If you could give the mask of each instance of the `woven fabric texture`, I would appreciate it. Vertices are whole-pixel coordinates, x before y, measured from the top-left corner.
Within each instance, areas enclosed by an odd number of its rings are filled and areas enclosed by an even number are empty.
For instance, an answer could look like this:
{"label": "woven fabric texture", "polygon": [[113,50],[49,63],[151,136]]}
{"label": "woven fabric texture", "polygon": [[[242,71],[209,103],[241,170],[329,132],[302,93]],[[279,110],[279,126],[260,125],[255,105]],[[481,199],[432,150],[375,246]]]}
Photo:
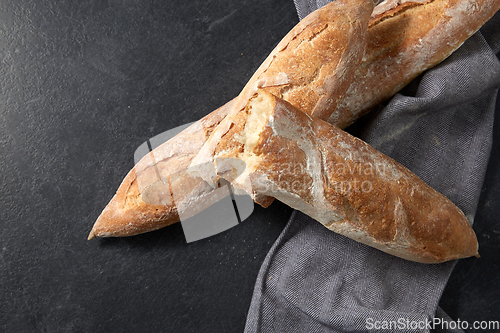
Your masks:
{"label": "woven fabric texture", "polygon": [[[289,222],[269,252],[258,275],[245,329],[245,333],[322,332],[371,332],[375,322],[396,323],[390,331],[413,331],[410,326],[431,321],[435,317],[446,318],[446,314],[437,306],[455,262],[432,265],[415,263],[394,257],[329,231],[319,223],[299,212],[294,212]],[[472,224],[491,151],[493,123],[500,77],[500,15],[497,14],[491,21],[441,64],[426,72],[395,96],[376,112],[359,121],[354,127],[354,133],[374,147],[406,166],[434,188],[444,194],[463,210]],[[298,16],[302,18],[329,1],[295,0]],[[417,331],[429,332],[428,326]]]}

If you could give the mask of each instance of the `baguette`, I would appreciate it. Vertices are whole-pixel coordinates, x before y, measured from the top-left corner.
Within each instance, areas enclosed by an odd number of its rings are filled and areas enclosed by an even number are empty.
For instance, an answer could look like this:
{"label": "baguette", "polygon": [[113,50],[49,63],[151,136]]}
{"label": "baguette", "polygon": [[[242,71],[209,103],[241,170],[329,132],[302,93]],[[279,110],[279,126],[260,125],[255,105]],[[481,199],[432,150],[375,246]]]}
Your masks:
{"label": "baguette", "polygon": [[[364,53],[367,26],[374,4],[372,0],[337,0],[310,14],[292,29],[275,48],[252,77],[237,98],[214,112],[214,116],[210,115],[193,125],[172,142],[167,142],[145,157],[125,178],[116,194],[98,218],[87,239],[98,237],[122,237],[155,230],[179,221],[179,206],[185,206],[187,202],[201,204],[210,196],[210,190],[202,179],[190,177],[186,172],[176,182],[185,181],[184,187],[189,189],[184,193],[175,192],[182,197],[174,201],[172,190],[168,180],[169,176],[191,165],[211,163],[210,146],[205,144],[209,136],[214,136],[213,130],[232,125],[224,121],[222,115],[236,112],[244,106],[257,88],[265,89],[282,97],[302,108],[305,112],[327,118],[348,88]],[[265,207],[269,206],[274,199],[263,195],[254,197],[257,203]],[[331,110],[327,113],[319,113],[327,106]],[[190,147],[184,141],[190,136]],[[202,156],[206,156],[206,160],[201,162]],[[162,176],[157,177],[157,169]]]}
{"label": "baguette", "polygon": [[[125,177],[112,199],[104,209],[95,223],[88,237],[89,240],[98,237],[125,237],[159,229],[180,221],[176,206],[172,201],[169,191],[167,196],[161,195],[162,191],[153,191],[158,185],[162,178],[186,169],[204,144],[212,132],[227,115],[235,100],[233,100],[194,123],[170,140],[164,143],[143,158]],[[199,184],[190,184],[189,188],[202,187],[206,184],[201,179]]]}
{"label": "baguette", "polygon": [[[216,165],[219,177],[230,180],[235,187],[253,196],[262,194],[271,196],[312,217],[331,230],[398,257],[422,263],[435,263],[478,255],[478,246],[476,237],[464,214],[449,200],[400,164],[379,152],[364,142],[328,123],[299,111],[289,103],[264,91],[258,91],[239,113],[228,116],[235,125],[219,142],[219,146],[214,155],[215,164],[218,160],[239,159],[246,163],[246,170],[236,178],[230,165]],[[233,149],[227,149],[228,146],[238,146]]]}
{"label": "baguette", "polygon": [[[414,77],[444,59],[493,15],[500,8],[500,1],[478,1],[473,15],[465,20],[456,20],[447,17],[431,20],[425,24],[418,24],[437,8],[441,8],[441,14],[446,6],[448,12],[460,11],[467,7],[468,1],[435,0],[431,2],[416,0],[412,2],[389,0],[378,5],[373,12],[369,23],[367,51],[355,75],[354,81],[334,112],[329,116],[328,121],[341,128],[345,128],[368,111],[375,105],[391,96],[409,82]],[[97,237],[128,236],[154,230],[179,221],[178,213],[175,206],[152,205],[143,201],[137,183],[137,176],[134,168],[126,177],[116,194],[97,220],[88,238]],[[193,146],[188,158],[184,159],[184,170],[190,163],[206,141],[213,128],[203,135],[197,136],[201,141]],[[433,47],[426,47],[434,55],[427,58],[425,54],[411,53],[413,43],[421,38]],[[181,147],[164,157],[171,163],[180,165],[176,158],[183,155]],[[290,96],[279,92],[284,86],[267,84],[265,89],[286,99]],[[456,40],[449,45],[446,35],[438,35],[436,31],[449,31],[452,30]],[[269,205],[273,199],[263,194],[257,201],[264,206]],[[405,68],[397,63],[389,62],[402,57],[408,57]],[[411,61],[423,63],[415,73]],[[398,68],[387,76],[384,69]],[[161,169],[168,173],[170,167],[166,163]],[[161,154],[155,153],[157,161],[163,160]],[[226,112],[214,127],[230,112],[224,107]],[[313,104],[304,102],[300,107],[306,107]],[[309,114],[314,114],[309,107]]]}
{"label": "baguette", "polygon": [[426,70],[440,63],[456,50],[500,9],[500,0],[386,0],[378,5],[373,12],[369,24],[366,53],[345,96],[327,120],[344,129],[379,104],[390,98]]}

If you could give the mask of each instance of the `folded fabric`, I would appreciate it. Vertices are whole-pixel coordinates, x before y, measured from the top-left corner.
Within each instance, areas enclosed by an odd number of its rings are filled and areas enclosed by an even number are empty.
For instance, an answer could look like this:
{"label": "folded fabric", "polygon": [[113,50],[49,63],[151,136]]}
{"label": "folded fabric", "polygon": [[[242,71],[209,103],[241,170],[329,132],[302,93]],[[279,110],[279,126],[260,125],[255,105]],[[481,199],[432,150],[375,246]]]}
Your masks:
{"label": "folded fabric", "polygon": [[[245,333],[324,332],[370,331],[381,324],[393,325],[391,331],[412,331],[411,326],[422,325],[436,317],[447,317],[437,305],[455,262],[449,262],[437,265],[419,264],[394,257],[334,233],[300,212],[294,212],[287,225],[266,257],[257,279],[245,329]],[[496,55],[500,50],[500,15],[498,14],[445,61],[425,73],[393,98],[380,110],[359,121],[351,130],[374,147],[406,166],[431,186],[451,199],[466,215],[472,224],[475,214],[491,150],[493,122],[500,79],[500,62]],[[329,1],[295,0],[298,16],[302,18]],[[417,331],[428,332],[430,326],[425,326]]]}

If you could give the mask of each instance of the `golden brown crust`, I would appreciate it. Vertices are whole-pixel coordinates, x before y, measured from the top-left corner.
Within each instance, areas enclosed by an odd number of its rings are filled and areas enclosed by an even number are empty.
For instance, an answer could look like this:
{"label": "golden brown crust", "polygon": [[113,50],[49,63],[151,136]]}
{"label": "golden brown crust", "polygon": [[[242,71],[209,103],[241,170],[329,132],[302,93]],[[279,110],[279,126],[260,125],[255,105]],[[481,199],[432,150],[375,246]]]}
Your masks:
{"label": "golden brown crust", "polygon": [[[435,263],[477,255],[478,244],[474,233],[463,213],[447,198],[433,189],[405,167],[374,149],[366,143],[330,124],[305,114],[288,103],[262,91],[270,100],[272,112],[259,135],[259,140],[253,151],[259,162],[248,174],[246,179],[238,180],[242,184],[251,183],[251,190],[246,189],[251,195],[260,194],[272,196],[288,205],[305,213],[323,224],[329,229],[398,257],[424,263]],[[234,118],[239,127],[244,127],[245,120],[240,116]],[[240,154],[233,156],[248,162],[250,154]],[[225,136],[220,144],[230,139]]]}
{"label": "golden brown crust", "polygon": [[366,42],[366,32],[369,19],[374,7],[373,0],[337,0],[326,5],[308,15],[301,21],[284,37],[251,78],[239,96],[240,102],[235,109],[242,108],[259,87],[289,102],[306,113],[327,120],[347,90],[364,53]]}
{"label": "golden brown crust", "polygon": [[[213,131],[228,113],[234,101],[231,101],[195,123],[179,134],[173,139],[161,145],[137,164],[126,176],[115,195],[98,218],[93,227],[88,238],[101,237],[121,237],[134,235],[158,229],[180,221],[171,191],[164,198],[151,197],[159,192],[152,190],[149,203],[144,201],[143,194],[147,196],[149,193],[148,189],[158,183],[163,178],[167,178],[178,173],[181,177],[183,172]],[[190,189],[195,188],[199,183],[188,177],[184,177],[183,181],[187,184]],[[177,190],[184,187],[173,184]],[[155,202],[164,204],[150,204]]]}
{"label": "golden brown crust", "polygon": [[132,169],[124,179],[117,192],[110,202],[105,208],[94,225],[88,237],[89,240],[98,237],[122,237],[142,233],[143,230],[153,231],[162,228],[179,221],[179,218],[175,206],[145,204],[142,200],[138,185],[135,169]]}
{"label": "golden brown crust", "polygon": [[484,24],[500,9],[500,0],[388,0],[375,7],[369,24],[366,53],[345,96],[327,121],[344,129],[375,106],[391,97],[423,72],[443,61]]}

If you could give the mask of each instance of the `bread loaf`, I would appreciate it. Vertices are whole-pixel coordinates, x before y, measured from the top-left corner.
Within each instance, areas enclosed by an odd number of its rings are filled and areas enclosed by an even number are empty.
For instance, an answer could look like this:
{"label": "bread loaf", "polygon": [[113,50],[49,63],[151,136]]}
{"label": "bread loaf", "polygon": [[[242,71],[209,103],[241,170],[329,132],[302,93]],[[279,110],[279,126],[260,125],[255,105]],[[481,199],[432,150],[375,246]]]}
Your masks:
{"label": "bread loaf", "polygon": [[400,164],[379,152],[364,142],[328,123],[299,111],[290,104],[264,91],[258,91],[240,113],[227,116],[235,124],[229,133],[222,137],[213,160],[235,158],[245,161],[247,167],[244,173],[234,179],[233,169],[227,165],[218,166],[218,176],[232,181],[233,185],[253,196],[262,194],[271,196],[317,220],[331,230],[383,251],[402,258],[423,263],[437,263],[449,260],[477,255],[478,245],[475,235],[465,216],[454,204]]}
{"label": "bread loaf", "polygon": [[[158,184],[162,182],[162,178],[186,169],[204,144],[212,132],[227,115],[234,101],[233,100],[193,124],[173,138],[161,145],[142,159],[125,177],[114,196],[97,219],[87,239],[98,237],[121,237],[134,235],[163,228],[173,223],[179,222],[179,217],[176,206],[173,202],[170,190],[166,196],[159,197],[164,187],[158,191]],[[205,186],[201,179],[198,184],[189,184],[190,188]]]}
{"label": "bread loaf", "polygon": [[369,24],[366,53],[345,96],[328,119],[329,122],[343,128],[347,127],[378,104],[390,98],[426,70],[440,63],[456,50],[500,9],[500,0],[386,0],[378,5],[373,12]]}
{"label": "bread loaf", "polygon": [[[354,81],[335,111],[328,117],[329,122],[344,128],[368,111],[373,106],[391,96],[424,70],[431,67],[446,57],[483,24],[497,11],[500,5],[500,0],[478,1],[469,10],[470,16],[465,19],[455,19],[444,14],[458,12],[460,18],[471,3],[465,0],[403,1],[394,1],[388,0],[376,7],[373,12],[368,30],[368,42],[367,51],[355,75]],[[116,194],[97,220],[88,238],[94,237],[127,236],[154,230],[179,221],[175,205],[155,205],[144,202],[139,189],[136,171],[134,168],[124,180]],[[201,120],[212,125],[194,125],[191,129],[198,128],[204,135],[193,135],[199,140],[196,144],[179,146],[166,143],[163,150],[155,152],[156,162],[162,162],[157,168],[165,174],[187,169],[212,132],[230,110],[239,110],[246,106],[244,98],[238,108],[226,106]],[[313,114],[315,104],[306,96],[302,102],[298,102],[290,97],[300,98],[301,94],[287,94],[288,87],[302,87],[285,80],[282,74],[273,79],[270,71],[262,70],[268,66],[264,63],[247,86],[246,103],[259,86],[286,99],[298,106],[304,107],[307,113]],[[254,193],[257,202],[265,206],[272,202],[272,198],[264,194]],[[413,45],[421,42],[431,43],[426,48],[430,55],[418,51],[419,47]],[[190,178],[189,186],[206,188],[206,181],[198,179],[194,184]],[[449,37],[442,31],[452,31],[456,39],[450,42]],[[192,132],[180,134],[180,138],[190,136]],[[426,20],[427,15],[433,19]],[[316,101],[322,100],[316,96]],[[189,152],[183,153],[186,148]]]}

